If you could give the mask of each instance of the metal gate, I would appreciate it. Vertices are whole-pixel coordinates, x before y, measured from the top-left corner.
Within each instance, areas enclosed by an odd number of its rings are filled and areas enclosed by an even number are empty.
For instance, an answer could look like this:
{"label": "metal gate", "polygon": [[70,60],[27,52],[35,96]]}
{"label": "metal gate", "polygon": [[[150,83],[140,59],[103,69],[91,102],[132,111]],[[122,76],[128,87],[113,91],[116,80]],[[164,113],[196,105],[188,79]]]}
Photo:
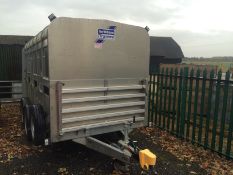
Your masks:
{"label": "metal gate", "polygon": [[0,101],[13,100],[17,100],[21,98],[22,96],[22,82],[20,81],[0,81]]}

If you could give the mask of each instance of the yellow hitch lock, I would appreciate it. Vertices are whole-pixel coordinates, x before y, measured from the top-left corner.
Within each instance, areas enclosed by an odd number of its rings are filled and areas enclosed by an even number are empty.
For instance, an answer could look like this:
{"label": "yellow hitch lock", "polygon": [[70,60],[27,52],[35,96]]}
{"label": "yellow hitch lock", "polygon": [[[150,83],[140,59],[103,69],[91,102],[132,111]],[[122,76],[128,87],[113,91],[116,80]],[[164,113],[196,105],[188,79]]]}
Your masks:
{"label": "yellow hitch lock", "polygon": [[149,149],[143,149],[145,150],[140,150],[139,153],[139,157],[141,168],[147,170],[149,169],[149,166],[155,166],[156,162],[156,155],[152,153]]}

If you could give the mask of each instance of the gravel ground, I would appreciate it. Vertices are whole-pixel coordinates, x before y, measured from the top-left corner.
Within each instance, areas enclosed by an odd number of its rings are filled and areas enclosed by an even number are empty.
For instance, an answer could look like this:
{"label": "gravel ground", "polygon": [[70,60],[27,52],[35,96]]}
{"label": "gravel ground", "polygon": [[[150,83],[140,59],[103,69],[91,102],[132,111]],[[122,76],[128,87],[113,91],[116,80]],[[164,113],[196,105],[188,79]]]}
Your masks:
{"label": "gravel ground", "polygon": [[[14,109],[19,107],[19,105],[15,104],[8,106],[4,106],[0,117],[0,139],[1,143],[0,150],[0,175],[12,175],[10,174],[19,175],[37,175],[41,174],[45,175],[66,174],[88,174],[115,174],[113,175],[122,174],[113,169],[113,159],[109,157],[89,149],[81,145],[71,142],[71,141],[60,143],[45,147],[36,147],[27,142],[20,123],[20,110]],[[148,148],[158,156],[156,168],[158,174],[170,175],[195,174],[207,174],[206,170],[200,167],[197,163],[181,160],[167,151],[158,143],[153,140],[159,139],[160,135],[154,132],[153,139],[151,135],[145,133],[145,128],[141,128],[133,131],[130,135],[133,140],[138,140],[139,147],[144,148]],[[131,171],[127,174],[140,174],[134,166],[130,167],[135,171]],[[7,117],[7,122],[1,122],[5,120]]]}

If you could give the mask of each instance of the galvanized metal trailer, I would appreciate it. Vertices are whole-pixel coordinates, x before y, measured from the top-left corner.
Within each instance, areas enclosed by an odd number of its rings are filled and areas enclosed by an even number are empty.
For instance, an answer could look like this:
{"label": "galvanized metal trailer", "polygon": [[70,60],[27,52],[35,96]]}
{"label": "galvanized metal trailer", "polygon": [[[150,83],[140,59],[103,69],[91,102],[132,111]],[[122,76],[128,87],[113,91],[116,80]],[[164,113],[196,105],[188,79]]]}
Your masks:
{"label": "galvanized metal trailer", "polygon": [[[128,148],[134,148],[133,144],[129,145],[130,142],[128,136],[131,129],[143,126],[147,121],[147,79],[149,72],[149,38],[148,33],[144,28],[115,22],[106,20],[82,19],[69,18],[62,17],[56,19],[49,25],[25,45],[23,52],[23,81],[24,97],[22,101],[24,109],[24,117],[25,129],[29,139],[33,140],[35,144],[48,144],[67,140],[71,140],[85,145],[91,148],[116,158],[124,162],[128,162],[132,154]],[[119,137],[115,143],[104,142],[99,136],[103,134],[110,134],[110,137]]]}

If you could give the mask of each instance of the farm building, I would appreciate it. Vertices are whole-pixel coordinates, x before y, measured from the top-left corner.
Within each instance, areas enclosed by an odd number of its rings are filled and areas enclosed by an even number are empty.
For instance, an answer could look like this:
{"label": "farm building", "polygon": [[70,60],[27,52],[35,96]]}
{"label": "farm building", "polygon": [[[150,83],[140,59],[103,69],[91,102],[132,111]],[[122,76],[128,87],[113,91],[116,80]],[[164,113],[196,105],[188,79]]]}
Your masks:
{"label": "farm building", "polygon": [[26,36],[6,35],[0,35],[0,87],[2,87],[0,90],[0,98],[7,98],[11,97],[11,94],[12,88],[9,87],[13,86],[12,80],[13,81],[21,81],[22,77],[22,49],[26,42],[32,38],[31,36]]}
{"label": "farm building", "polygon": [[150,39],[150,74],[154,72],[159,68],[159,64],[163,63],[164,64],[172,64],[181,63],[184,56],[182,51],[180,47],[174,39],[170,37],[159,37],[151,36]]}
{"label": "farm building", "polygon": [[22,49],[25,44],[28,40],[32,38],[31,36],[24,36],[6,35],[0,35],[0,80],[2,81],[17,80],[21,80],[22,75],[21,71],[22,59]]}

